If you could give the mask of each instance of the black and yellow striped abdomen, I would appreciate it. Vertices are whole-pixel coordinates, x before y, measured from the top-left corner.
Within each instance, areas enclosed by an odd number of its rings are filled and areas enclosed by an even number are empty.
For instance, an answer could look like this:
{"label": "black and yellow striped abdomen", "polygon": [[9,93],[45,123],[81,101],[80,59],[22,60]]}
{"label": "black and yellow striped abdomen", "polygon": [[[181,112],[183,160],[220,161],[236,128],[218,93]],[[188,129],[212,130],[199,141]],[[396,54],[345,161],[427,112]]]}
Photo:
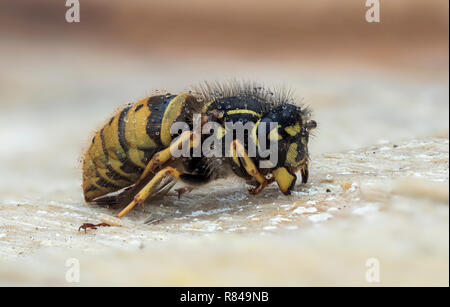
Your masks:
{"label": "black and yellow striped abdomen", "polygon": [[85,200],[89,202],[99,197],[132,185],[137,182],[150,159],[157,152],[169,146],[173,137],[170,133],[170,127],[175,121],[189,122],[191,114],[187,111],[194,110],[194,105],[199,104],[193,96],[186,94],[179,95],[161,95],[149,97],[127,106],[114,115],[100,130],[96,132],[88,149],[84,155],[82,170],[83,170],[83,189]]}

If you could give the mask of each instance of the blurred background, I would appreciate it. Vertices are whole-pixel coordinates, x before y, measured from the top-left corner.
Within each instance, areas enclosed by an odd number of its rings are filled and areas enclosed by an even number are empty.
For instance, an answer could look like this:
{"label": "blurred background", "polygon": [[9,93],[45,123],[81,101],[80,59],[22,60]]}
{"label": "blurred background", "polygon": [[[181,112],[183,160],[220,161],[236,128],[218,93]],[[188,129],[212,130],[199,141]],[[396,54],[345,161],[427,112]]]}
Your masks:
{"label": "blurred background", "polygon": [[[178,92],[205,80],[256,79],[271,85],[283,85],[293,88],[299,97],[317,111],[321,137],[316,145],[318,151],[331,151],[371,144],[379,138],[399,137],[406,138],[412,133],[425,134],[447,127],[444,109],[448,109],[448,88],[442,85],[448,78],[448,2],[439,0],[427,1],[383,1],[380,7],[381,23],[367,23],[364,17],[368,8],[363,0],[343,1],[320,0],[316,1],[284,0],[280,2],[251,0],[243,1],[158,1],[80,1],[80,23],[68,23],[65,19],[66,10],[65,1],[49,1],[4,0],[0,5],[0,28],[1,56],[0,89],[2,112],[20,113],[18,120],[8,113],[10,133],[27,127],[19,121],[28,115],[39,122],[66,124],[83,119],[79,137],[89,139],[86,135],[116,107],[151,93],[155,88]],[[354,125],[365,132],[360,136],[355,132]],[[330,110],[328,115],[321,112],[323,106]],[[332,133],[333,142],[328,141],[328,133]],[[358,109],[360,113],[346,113]],[[386,126],[381,132],[379,125]]]}
{"label": "blurred background", "polygon": [[[77,161],[94,131],[120,106],[151,94],[155,89],[179,92],[203,81],[220,81],[232,78],[261,81],[270,86],[285,86],[293,89],[304,104],[310,105],[319,124],[318,136],[311,144],[311,155],[359,148],[387,140],[394,141],[445,133],[448,129],[448,0],[416,1],[407,0],[383,1],[380,6],[380,23],[368,23],[365,19],[367,8],[364,0],[342,1],[321,0],[315,1],[284,0],[280,2],[251,0],[243,1],[218,1],[196,0],[185,1],[135,0],[126,2],[110,0],[80,1],[80,23],[67,23],[65,1],[49,1],[3,0],[0,5],[0,139],[3,145],[0,149],[0,169],[14,173],[2,184],[17,187],[14,177],[23,187],[28,177],[31,189],[42,174],[41,165],[52,178],[57,178],[61,169],[70,169],[74,175],[79,172]],[[47,159],[50,151],[55,155],[55,159]]]}
{"label": "blurred background", "polygon": [[[333,1],[329,0],[302,1],[298,0],[263,1],[259,0],[232,1],[190,0],[128,0],[80,0],[80,23],[68,23],[65,19],[67,8],[64,0],[1,0],[0,9],[0,202],[5,210],[18,202],[46,204],[53,201],[84,206],[81,194],[79,160],[94,131],[121,106],[151,94],[156,89],[177,93],[203,81],[220,81],[232,78],[261,81],[270,86],[282,85],[294,89],[299,98],[313,109],[319,127],[310,149],[313,160],[324,154],[355,150],[370,146],[430,137],[448,138],[449,2],[441,0],[380,0],[380,22],[368,23],[365,18],[367,8],[364,0]],[[32,243],[16,249],[17,241],[9,241],[0,235],[1,255],[8,258],[23,253],[32,255]],[[447,227],[447,247],[440,256],[448,260],[448,212],[442,228]],[[3,231],[12,218],[3,214]],[[13,237],[29,237],[29,232],[17,232]],[[448,183],[448,170],[442,179]],[[448,272],[443,280],[448,282]]]}

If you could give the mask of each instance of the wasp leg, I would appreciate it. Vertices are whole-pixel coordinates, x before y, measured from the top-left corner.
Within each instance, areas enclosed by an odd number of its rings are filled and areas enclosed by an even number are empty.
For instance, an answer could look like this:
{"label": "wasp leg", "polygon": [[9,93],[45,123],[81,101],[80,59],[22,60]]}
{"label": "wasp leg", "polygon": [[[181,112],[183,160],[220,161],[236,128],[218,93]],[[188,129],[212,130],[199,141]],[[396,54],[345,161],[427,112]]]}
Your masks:
{"label": "wasp leg", "polygon": [[171,167],[166,167],[157,173],[139,192],[134,198],[132,202],[125,207],[117,216],[119,219],[125,215],[137,204],[142,204],[151,194],[160,182],[161,182],[165,175],[171,175],[174,179],[178,179],[182,173]]}
{"label": "wasp leg", "polygon": [[172,158],[171,152],[176,148],[180,148],[185,142],[190,141],[190,147],[194,147],[198,145],[200,141],[200,136],[195,135],[193,138],[193,132],[187,131],[182,133],[180,137],[173,142],[170,146],[163,150],[156,153],[149,162],[145,168],[138,182],[146,178],[150,173],[154,173],[161,166]]}
{"label": "wasp leg", "polygon": [[259,182],[259,186],[250,189],[249,192],[250,194],[255,195],[259,193],[269,184],[274,180],[268,180],[261,174],[256,166],[248,155],[244,147],[238,140],[234,140],[231,145],[232,156],[234,160],[238,159],[241,161],[247,173],[257,180]]}
{"label": "wasp leg", "polygon": [[249,193],[253,195],[257,195],[258,194],[266,187],[270,184],[274,182],[276,180],[272,177],[264,182],[265,183],[258,185],[260,186],[254,187],[249,189]]}
{"label": "wasp leg", "polygon": [[[143,188],[152,177],[157,173],[158,169],[173,157],[172,153],[176,148],[181,149],[184,143],[189,142],[189,148],[200,145],[200,136],[189,131],[186,131],[179,136],[170,146],[165,149],[154,154],[151,160],[147,164],[143,172],[140,177],[134,185],[134,186],[128,195],[134,195]],[[154,195],[155,197],[163,195],[167,193],[173,186],[168,182]],[[145,212],[145,207],[143,202],[139,204]],[[125,202],[128,204],[130,200],[126,201],[127,196],[125,196]]]}

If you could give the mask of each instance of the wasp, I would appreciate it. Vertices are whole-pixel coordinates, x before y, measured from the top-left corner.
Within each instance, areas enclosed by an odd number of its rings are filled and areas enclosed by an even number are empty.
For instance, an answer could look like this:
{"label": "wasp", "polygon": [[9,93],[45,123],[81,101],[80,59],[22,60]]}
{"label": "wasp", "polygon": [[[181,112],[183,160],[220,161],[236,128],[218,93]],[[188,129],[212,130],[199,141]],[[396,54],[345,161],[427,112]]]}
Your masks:
{"label": "wasp", "polygon": [[[299,106],[297,100],[287,91],[273,91],[256,83],[236,81],[222,84],[204,84],[187,93],[155,95],[143,99],[120,110],[96,133],[83,157],[82,172],[82,187],[86,203],[109,204],[123,203],[125,207],[116,215],[121,218],[137,205],[143,205],[144,201],[157,195],[163,195],[172,189],[177,181],[183,182],[187,187],[177,191],[181,193],[216,179],[233,174],[251,185],[250,194],[257,194],[274,181],[283,194],[290,194],[297,180],[297,171],[301,174],[301,183],[307,183],[309,172],[309,160],[308,145],[310,132],[317,127],[316,121],[312,120],[310,108]],[[84,224],[79,229],[94,228],[102,225]],[[269,153],[260,150],[263,144],[270,144]],[[185,129],[172,129],[178,123]],[[276,159],[266,159],[271,153]]]}

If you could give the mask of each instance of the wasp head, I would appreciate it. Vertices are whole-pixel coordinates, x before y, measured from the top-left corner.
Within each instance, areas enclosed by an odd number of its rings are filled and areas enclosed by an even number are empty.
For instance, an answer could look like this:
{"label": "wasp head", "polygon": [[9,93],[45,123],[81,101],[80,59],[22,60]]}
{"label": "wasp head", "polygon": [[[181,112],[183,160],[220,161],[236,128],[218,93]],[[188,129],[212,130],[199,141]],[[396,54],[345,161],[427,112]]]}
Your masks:
{"label": "wasp head", "polygon": [[306,109],[302,109],[291,104],[283,104],[273,109],[265,116],[261,120],[260,124],[264,122],[267,128],[271,122],[270,128],[276,126],[267,132],[266,136],[269,142],[277,142],[278,158],[276,165],[271,171],[281,190],[285,194],[289,194],[295,184],[297,177],[296,172],[301,171],[302,179],[303,184],[307,182],[309,169],[308,144],[310,131],[317,127],[317,123],[313,120],[309,120],[310,112]]}

